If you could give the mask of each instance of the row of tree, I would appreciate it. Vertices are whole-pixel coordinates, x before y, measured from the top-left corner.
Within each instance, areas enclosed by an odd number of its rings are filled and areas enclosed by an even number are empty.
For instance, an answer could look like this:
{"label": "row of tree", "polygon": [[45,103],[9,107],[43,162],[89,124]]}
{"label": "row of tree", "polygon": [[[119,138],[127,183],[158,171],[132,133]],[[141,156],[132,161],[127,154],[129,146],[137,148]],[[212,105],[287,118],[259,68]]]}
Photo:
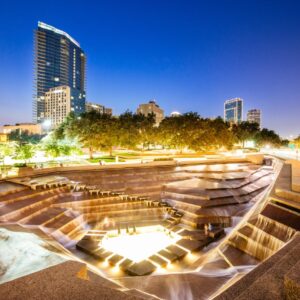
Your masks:
{"label": "row of tree", "polygon": [[0,164],[4,162],[4,157],[13,157],[11,158],[22,160],[27,164],[36,154],[36,153],[40,151],[46,154],[46,156],[53,158],[64,156],[68,156],[72,155],[83,154],[78,144],[71,141],[62,140],[58,140],[49,135],[42,140],[38,143],[20,142],[18,138],[18,140],[7,143],[0,143]]}
{"label": "row of tree", "polygon": [[278,146],[288,141],[282,141],[278,135],[272,130],[264,129],[260,130],[259,126],[255,123],[243,122],[239,124],[231,124],[224,122],[222,118],[210,119],[200,117],[197,113],[188,113],[177,116],[165,117],[158,127],[155,124],[155,115],[145,115],[126,112],[117,117],[92,111],[84,113],[79,118],[72,114],[55,130],[53,137],[53,141],[59,141],[68,140],[77,141],[84,147],[89,149],[91,159],[95,150],[107,151],[111,154],[114,147],[122,147],[128,149],[145,149],[157,145],[167,148],[176,149],[181,152],[185,149],[197,151],[203,151],[223,149],[231,149],[235,144],[239,143],[243,146],[247,140],[253,140],[259,148],[267,144],[274,146]]}

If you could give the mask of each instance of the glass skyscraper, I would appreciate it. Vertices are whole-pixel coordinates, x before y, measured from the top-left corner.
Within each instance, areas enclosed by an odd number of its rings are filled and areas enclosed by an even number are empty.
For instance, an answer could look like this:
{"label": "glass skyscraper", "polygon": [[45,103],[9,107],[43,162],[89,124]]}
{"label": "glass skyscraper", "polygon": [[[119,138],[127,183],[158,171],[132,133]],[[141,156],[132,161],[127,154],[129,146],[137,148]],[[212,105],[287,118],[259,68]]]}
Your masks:
{"label": "glass skyscraper", "polygon": [[243,110],[243,100],[239,98],[236,98],[232,99],[225,101],[224,106],[224,120],[227,122],[238,124],[238,123],[242,122]]}
{"label": "glass skyscraper", "polygon": [[73,94],[78,95],[77,99],[72,99],[76,104],[74,107],[74,113],[80,113],[85,111],[85,75],[86,57],[78,42],[65,32],[42,22],[38,22],[38,27],[35,31],[35,52],[34,63],[35,67],[34,72],[34,88],[35,92],[33,96],[33,122],[40,123],[45,120],[45,93],[49,91],[52,88],[60,86],[68,86],[75,91]]}

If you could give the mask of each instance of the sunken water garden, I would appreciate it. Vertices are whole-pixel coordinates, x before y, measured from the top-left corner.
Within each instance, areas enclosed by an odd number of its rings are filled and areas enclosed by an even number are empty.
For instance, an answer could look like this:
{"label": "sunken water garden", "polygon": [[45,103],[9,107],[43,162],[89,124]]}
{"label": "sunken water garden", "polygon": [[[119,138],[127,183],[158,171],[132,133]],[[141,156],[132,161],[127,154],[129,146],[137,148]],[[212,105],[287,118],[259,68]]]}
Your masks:
{"label": "sunken water garden", "polygon": [[141,164],[59,168],[44,170],[36,170],[22,176],[0,181],[0,299],[300,299],[300,235],[300,163],[296,161],[286,161],[258,154],[250,154],[242,157],[221,156],[192,161],[160,161]]}

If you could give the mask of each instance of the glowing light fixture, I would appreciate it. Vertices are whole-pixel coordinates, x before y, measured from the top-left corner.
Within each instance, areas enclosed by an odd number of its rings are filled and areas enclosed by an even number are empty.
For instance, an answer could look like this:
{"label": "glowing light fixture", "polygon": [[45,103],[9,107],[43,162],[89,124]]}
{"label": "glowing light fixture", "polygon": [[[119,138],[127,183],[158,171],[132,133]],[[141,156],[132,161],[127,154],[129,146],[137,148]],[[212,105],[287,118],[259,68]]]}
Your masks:
{"label": "glowing light fixture", "polygon": [[46,129],[51,127],[51,121],[52,120],[48,119],[44,121],[43,124],[43,125]]}
{"label": "glowing light fixture", "polygon": [[135,262],[139,262],[151,256],[170,245],[174,244],[182,238],[175,233],[168,231],[163,227],[159,225],[155,226],[140,227],[136,229],[136,233],[128,234],[126,230],[122,230],[120,234],[115,231],[108,232],[106,237],[102,241],[102,246],[109,251],[127,258]]}

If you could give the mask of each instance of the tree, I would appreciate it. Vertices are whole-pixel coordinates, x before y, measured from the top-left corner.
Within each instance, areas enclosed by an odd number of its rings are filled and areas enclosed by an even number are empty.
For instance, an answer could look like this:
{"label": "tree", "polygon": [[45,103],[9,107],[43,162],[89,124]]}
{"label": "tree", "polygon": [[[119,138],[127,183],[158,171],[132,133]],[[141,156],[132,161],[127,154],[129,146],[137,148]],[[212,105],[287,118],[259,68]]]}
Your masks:
{"label": "tree", "polygon": [[27,164],[34,155],[35,153],[35,147],[31,144],[20,144],[22,145],[18,145],[16,149],[16,156],[17,158],[25,161],[25,164]]}
{"label": "tree", "polygon": [[159,131],[159,142],[166,147],[170,148],[177,149],[182,153],[183,149],[193,144],[192,140],[195,138],[194,135],[199,133],[200,127],[199,129],[200,118],[197,113],[189,112],[191,113],[186,113],[182,115],[176,116],[167,117],[160,122]]}
{"label": "tree", "polygon": [[52,141],[50,142],[45,144],[43,148],[47,155],[52,157],[55,158],[59,157],[61,153],[61,149],[59,145],[56,141]]}
{"label": "tree", "polygon": [[143,151],[146,146],[149,150],[150,145],[152,145],[156,144],[157,138],[157,134],[158,130],[157,126],[155,126],[156,121],[155,120],[155,114],[153,113],[146,116],[142,114],[135,114],[135,122],[139,132],[139,139],[138,144],[141,144]]}
{"label": "tree", "polygon": [[17,145],[13,142],[8,142],[10,143],[0,143],[0,160],[4,165],[4,161],[5,157],[9,156],[13,156],[15,152],[16,146]]}
{"label": "tree", "polygon": [[298,159],[298,154],[300,146],[300,135],[296,138],[295,138],[293,142],[294,142],[296,149],[297,157],[297,161]]}
{"label": "tree", "polygon": [[278,134],[276,134],[273,130],[269,130],[269,129],[264,128],[256,134],[255,139],[256,143],[258,147],[263,147],[267,145],[270,145],[275,147],[281,145],[281,140]]}
{"label": "tree", "polygon": [[293,140],[295,141],[293,141],[297,148],[298,147],[299,149],[300,145],[300,134],[298,137]]}
{"label": "tree", "polygon": [[215,150],[217,150],[221,148],[231,149],[236,139],[233,133],[230,129],[231,129],[230,124],[224,121],[221,117],[218,117],[214,119],[208,119],[204,120],[207,124],[207,126],[205,134],[207,137],[207,143],[206,141],[207,146]]}
{"label": "tree", "polygon": [[90,111],[82,114],[78,117],[73,114],[69,116],[66,120],[55,132],[55,137],[60,138],[65,137],[69,139],[75,139],[84,147],[88,148],[89,152],[90,158],[93,158],[93,154],[95,150],[100,150],[109,151],[111,155],[113,147],[117,144],[119,140],[118,135],[118,123],[116,118],[108,114],[101,114],[95,111]]}
{"label": "tree", "polygon": [[245,121],[238,124],[234,124],[232,127],[232,131],[238,142],[242,143],[243,149],[244,147],[245,141],[249,140],[253,140],[259,132],[260,131],[259,126],[257,123],[247,122],[249,121]]}
{"label": "tree", "polygon": [[151,144],[155,144],[155,133],[156,131],[154,126],[155,124],[155,119],[154,114],[150,114],[146,116],[142,114],[135,114],[129,111],[128,111],[123,114],[122,113],[116,121],[117,123],[117,132],[118,142],[117,144],[123,147],[130,149],[134,149],[141,145],[143,149]]}
{"label": "tree", "polygon": [[75,139],[71,140],[69,140],[61,135],[61,139],[59,139],[55,132],[53,132],[49,134],[40,142],[41,149],[45,151],[47,155],[52,157],[55,158],[61,156],[69,156],[73,154],[81,153],[80,148],[76,140]]}

